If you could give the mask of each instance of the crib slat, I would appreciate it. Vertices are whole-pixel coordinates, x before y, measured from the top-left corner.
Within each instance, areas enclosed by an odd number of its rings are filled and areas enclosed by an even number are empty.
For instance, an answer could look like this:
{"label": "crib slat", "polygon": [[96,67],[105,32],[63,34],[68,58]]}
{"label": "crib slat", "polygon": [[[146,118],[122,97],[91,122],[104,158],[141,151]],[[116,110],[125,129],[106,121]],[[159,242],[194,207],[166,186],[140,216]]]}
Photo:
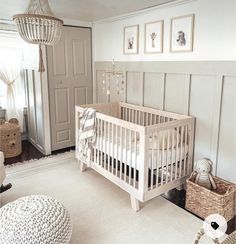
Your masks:
{"label": "crib slat", "polygon": [[151,157],[151,189],[153,189],[153,181],[154,169],[153,171],[154,167],[154,144],[155,142],[154,137],[154,133],[152,133],[152,139],[151,137],[152,143],[153,144],[149,145],[149,149],[151,146],[151,152],[152,150],[151,154],[152,152]]}
{"label": "crib slat", "polygon": [[123,165],[122,167],[123,159],[123,143],[124,139],[123,134],[123,127],[121,127],[120,132],[120,148],[121,152],[120,165],[120,180],[122,177],[122,169]]}
{"label": "crib slat", "polygon": [[129,138],[129,144],[130,156],[129,171],[129,184],[131,184],[131,177],[132,163],[132,132],[133,131],[129,130],[129,135],[130,133]]}
{"label": "crib slat", "polygon": [[134,156],[135,154],[134,158],[135,162],[134,160],[134,177],[133,186],[136,187],[136,170],[137,164],[136,166],[137,162],[137,132],[134,132]]}
{"label": "crib slat", "polygon": [[170,130],[168,130],[167,133],[167,145],[166,160],[166,183],[169,182],[169,167],[170,163],[171,163],[169,159],[170,159]]}
{"label": "crib slat", "polygon": [[129,109],[129,116],[128,114],[129,118],[129,122],[132,122],[131,113],[132,111],[131,110],[133,109]]}
{"label": "crib slat", "polygon": [[179,159],[180,163],[179,170],[179,176],[181,179],[182,175],[182,162],[183,148],[183,128],[185,127],[181,126],[180,128],[181,130],[180,134],[181,132],[180,138],[181,142],[180,140],[180,155]]}
{"label": "crib slat", "polygon": [[111,128],[111,124],[112,123],[108,122],[108,128],[107,126],[108,130],[108,153],[107,151],[108,157],[108,169],[107,167],[109,173],[110,171],[110,161],[111,147],[111,130],[110,126]]}
{"label": "crib slat", "polygon": [[115,169],[115,174],[117,177],[118,171],[118,164],[119,150],[118,152],[119,148],[119,145],[118,138],[119,140],[118,135],[118,126],[116,125],[115,129],[115,133],[116,137],[115,135],[116,140],[115,145],[116,143],[116,151],[115,149],[116,153],[116,160],[115,167],[116,171]]}
{"label": "crib slat", "polygon": [[98,135],[97,142],[97,149],[98,147],[97,154],[97,159],[98,165],[101,165],[100,155],[101,149],[101,138],[102,132],[101,121],[102,120],[98,119],[99,123],[98,121],[99,125],[99,128],[98,133],[97,137]]}
{"label": "crib slat", "polygon": [[98,119],[99,133],[99,137],[97,141],[98,154],[97,157],[98,164],[100,165],[100,161],[101,163],[100,158],[100,149],[101,135],[101,130],[100,119]]}
{"label": "crib slat", "polygon": [[184,132],[185,130],[184,134],[185,132],[184,137],[185,137],[184,142],[184,161],[183,174],[186,175],[187,174],[186,169],[186,160],[187,152],[186,148],[187,144],[187,125],[184,126]]}
{"label": "crib slat", "polygon": [[102,152],[102,158],[103,156],[102,163],[104,169],[106,166],[105,162],[106,152],[105,154],[106,147],[105,149],[106,145],[106,137],[105,139],[106,133],[106,128],[105,123],[107,122],[103,121],[103,132],[104,130],[103,134],[102,147],[103,145]]}
{"label": "crib slat", "polygon": [[108,143],[107,145],[108,141],[107,134],[108,133],[107,128],[107,122],[105,122],[104,125],[104,131],[105,129],[104,138],[105,139],[104,144],[105,148],[104,153],[104,168],[107,169],[107,149]]}
{"label": "crib slat", "polygon": [[127,115],[126,118],[128,122],[129,120],[129,113],[130,109],[128,107],[127,109]]}
{"label": "crib slat", "polygon": [[111,149],[112,153],[112,164],[111,173],[114,174],[114,155],[115,157],[114,152],[114,124],[112,124],[112,133],[111,131],[112,137],[112,151]]}
{"label": "crib slat", "polygon": [[162,149],[161,164],[161,185],[163,185],[163,181],[164,175],[163,176],[164,170],[164,147],[165,139],[164,141],[165,137],[165,131],[162,131],[163,135],[162,133]]}
{"label": "crib slat", "polygon": [[158,176],[159,178],[158,174],[159,168],[158,166],[159,160],[158,156],[159,157],[158,151],[159,153],[159,149],[158,146],[159,148],[158,141],[158,135],[155,131],[154,135],[155,141],[154,139],[155,144],[154,145],[155,153],[154,157],[155,155],[155,161],[156,177],[156,182],[155,187],[158,187]]}
{"label": "crib slat", "polygon": [[190,154],[191,152],[192,154],[191,149],[191,144],[190,137],[193,137],[193,134],[192,136],[190,132],[190,128],[192,129],[190,125],[188,125],[188,135],[189,137],[188,142],[189,140],[188,147],[188,155],[187,170],[187,174],[190,174],[192,170],[192,166],[191,168],[192,164]]}
{"label": "crib slat", "polygon": [[145,126],[145,112],[142,112],[142,125]]}
{"label": "crib slat", "polygon": [[125,140],[125,150],[124,151],[125,155],[125,159],[124,166],[125,167],[124,170],[124,181],[126,182],[127,168],[127,149],[126,151],[127,147],[127,128],[125,128],[125,138],[124,136]]}
{"label": "crib slat", "polygon": [[175,179],[177,179],[178,168],[178,164],[179,152],[179,127],[177,127],[177,140],[176,153],[175,168]]}
{"label": "crib slat", "polygon": [[161,161],[160,146],[160,132],[158,132],[157,137],[157,175],[158,179],[157,177],[158,183],[159,186],[159,178],[158,180],[159,176],[159,172],[161,167]]}
{"label": "crib slat", "polygon": [[[97,164],[97,151],[98,153],[97,146],[97,140],[96,143],[94,147],[94,163]],[[99,127],[98,120],[96,117],[96,132],[98,136],[99,134],[98,135],[99,132]]]}
{"label": "crib slat", "polygon": [[171,154],[171,170],[170,177],[172,182],[173,178],[173,167],[174,161],[173,163],[174,157],[173,153],[174,155],[174,134],[175,130],[173,127],[172,132],[172,139]]}
{"label": "crib slat", "polygon": [[103,136],[104,130],[103,126],[103,122],[101,119],[101,143],[100,147],[101,145],[100,150],[100,164],[102,168],[103,166]]}

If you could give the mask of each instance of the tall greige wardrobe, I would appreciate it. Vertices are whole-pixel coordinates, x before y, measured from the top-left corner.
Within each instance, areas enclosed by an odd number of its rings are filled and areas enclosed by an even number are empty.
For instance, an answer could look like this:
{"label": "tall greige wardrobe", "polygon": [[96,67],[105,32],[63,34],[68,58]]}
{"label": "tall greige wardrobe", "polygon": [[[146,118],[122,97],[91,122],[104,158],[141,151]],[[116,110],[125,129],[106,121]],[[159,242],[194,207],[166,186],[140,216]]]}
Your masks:
{"label": "tall greige wardrobe", "polygon": [[64,26],[61,39],[55,46],[47,46],[45,54],[46,72],[41,76],[37,71],[29,70],[26,71],[26,77],[28,97],[28,114],[29,136],[30,141],[38,147],[43,153],[48,154],[52,151],[76,145],[75,144],[75,106],[78,105],[92,102],[92,61],[91,28],[74,27]]}

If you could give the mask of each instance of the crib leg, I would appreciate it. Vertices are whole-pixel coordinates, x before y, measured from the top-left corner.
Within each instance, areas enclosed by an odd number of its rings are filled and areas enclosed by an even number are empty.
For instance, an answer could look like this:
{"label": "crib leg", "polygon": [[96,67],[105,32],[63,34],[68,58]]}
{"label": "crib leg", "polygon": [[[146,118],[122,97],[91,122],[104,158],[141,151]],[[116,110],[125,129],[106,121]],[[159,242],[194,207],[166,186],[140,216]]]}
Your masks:
{"label": "crib leg", "polygon": [[80,172],[84,172],[85,171],[87,167],[85,166],[87,165],[82,162],[80,160],[79,163]]}
{"label": "crib leg", "polygon": [[130,196],[132,209],[136,212],[140,210],[140,204],[139,200],[138,200],[134,197],[131,195]]}

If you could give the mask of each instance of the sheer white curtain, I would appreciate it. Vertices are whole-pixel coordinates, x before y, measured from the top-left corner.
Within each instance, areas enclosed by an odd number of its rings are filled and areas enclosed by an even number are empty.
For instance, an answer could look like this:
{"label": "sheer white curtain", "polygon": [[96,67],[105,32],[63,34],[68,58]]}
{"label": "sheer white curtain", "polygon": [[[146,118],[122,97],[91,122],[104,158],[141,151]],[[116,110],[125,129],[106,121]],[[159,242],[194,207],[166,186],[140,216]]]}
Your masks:
{"label": "sheer white curtain", "polygon": [[23,109],[25,105],[25,92],[23,71],[22,66],[23,62],[22,45],[20,40],[14,35],[4,34],[0,33],[0,82],[2,82],[7,86],[6,103],[6,111],[7,119],[13,118],[13,117],[18,119],[21,126],[21,131],[25,130],[24,129],[24,123]]}

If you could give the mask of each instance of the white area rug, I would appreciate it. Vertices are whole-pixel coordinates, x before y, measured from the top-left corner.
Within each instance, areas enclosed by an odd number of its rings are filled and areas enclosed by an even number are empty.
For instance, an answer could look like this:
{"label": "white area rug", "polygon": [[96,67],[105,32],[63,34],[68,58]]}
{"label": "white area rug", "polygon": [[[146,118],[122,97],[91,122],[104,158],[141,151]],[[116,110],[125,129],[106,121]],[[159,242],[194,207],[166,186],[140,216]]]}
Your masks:
{"label": "white area rug", "polygon": [[[52,196],[64,204],[71,214],[73,225],[72,244],[133,244],[191,244],[197,232],[202,227],[202,221],[189,213],[161,197],[158,197],[144,204],[140,212],[136,213],[131,209],[129,195],[94,171],[90,169],[82,173],[79,172],[79,168],[73,152],[63,154],[31,162],[17,165],[7,168],[7,175],[6,183],[11,182],[14,188],[0,195],[0,204],[3,205],[20,197],[32,194],[44,194]],[[209,239],[205,239],[200,243],[212,243]]]}

